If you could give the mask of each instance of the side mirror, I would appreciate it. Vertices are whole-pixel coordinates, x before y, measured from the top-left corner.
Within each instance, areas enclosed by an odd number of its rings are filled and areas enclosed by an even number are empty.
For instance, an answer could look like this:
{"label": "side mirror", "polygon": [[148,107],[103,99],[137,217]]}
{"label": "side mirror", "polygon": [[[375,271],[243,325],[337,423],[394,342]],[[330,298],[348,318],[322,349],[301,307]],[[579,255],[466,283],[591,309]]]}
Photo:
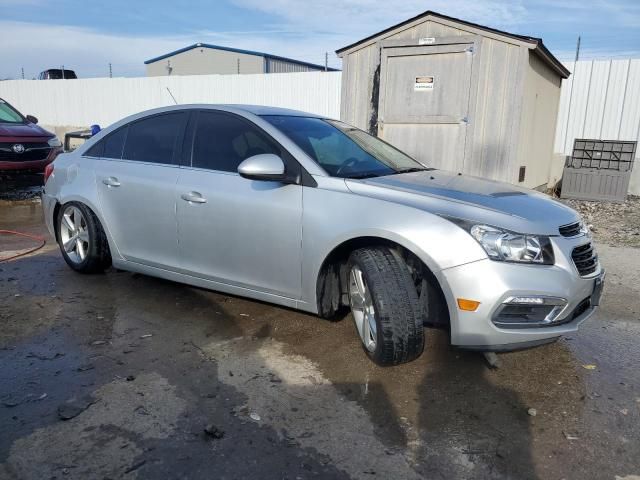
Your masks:
{"label": "side mirror", "polygon": [[38,123],[38,119],[34,116],[30,115],[26,115],[26,120],[31,123],[36,124]]}
{"label": "side mirror", "polygon": [[282,181],[286,179],[285,170],[285,166],[281,158],[274,154],[259,154],[245,159],[238,167],[238,172],[242,177],[253,180],[276,181]]}

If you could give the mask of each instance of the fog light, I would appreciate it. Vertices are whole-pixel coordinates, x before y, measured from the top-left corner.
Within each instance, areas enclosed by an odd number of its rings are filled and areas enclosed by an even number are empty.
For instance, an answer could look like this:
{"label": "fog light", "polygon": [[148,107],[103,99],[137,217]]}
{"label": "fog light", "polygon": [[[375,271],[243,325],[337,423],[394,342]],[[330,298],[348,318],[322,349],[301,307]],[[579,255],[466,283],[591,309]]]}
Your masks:
{"label": "fog light", "polygon": [[461,310],[468,311],[473,311],[477,310],[477,309],[480,304],[480,302],[472,300],[460,298],[457,299],[458,306]]}
{"label": "fog light", "polygon": [[545,304],[545,299],[541,297],[513,297],[506,303],[517,304],[538,304],[540,305]]}
{"label": "fog light", "polygon": [[495,325],[504,328],[514,328],[539,327],[552,325],[566,308],[567,302],[564,298],[541,296],[514,296],[506,299],[496,312],[492,320]]}

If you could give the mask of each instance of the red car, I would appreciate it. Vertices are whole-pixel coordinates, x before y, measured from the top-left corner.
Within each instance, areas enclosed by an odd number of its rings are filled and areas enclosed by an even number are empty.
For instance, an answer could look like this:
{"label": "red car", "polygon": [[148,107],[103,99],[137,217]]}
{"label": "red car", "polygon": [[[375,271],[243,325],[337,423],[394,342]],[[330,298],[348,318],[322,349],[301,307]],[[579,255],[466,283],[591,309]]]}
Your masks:
{"label": "red car", "polygon": [[62,145],[59,139],[52,133],[38,126],[36,118],[30,115],[24,116],[8,103],[0,98],[0,173],[5,173],[21,171],[36,172],[43,172],[46,166],[53,161],[62,150]]}

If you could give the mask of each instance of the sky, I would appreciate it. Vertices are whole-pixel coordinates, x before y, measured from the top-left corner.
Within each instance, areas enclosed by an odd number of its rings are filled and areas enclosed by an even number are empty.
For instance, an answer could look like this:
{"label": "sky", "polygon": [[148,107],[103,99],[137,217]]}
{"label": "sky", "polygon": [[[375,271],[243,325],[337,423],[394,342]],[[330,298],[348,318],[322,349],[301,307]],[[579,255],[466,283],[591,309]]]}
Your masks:
{"label": "sky", "polygon": [[23,68],[25,78],[34,78],[41,70],[63,66],[75,70],[79,77],[108,76],[111,62],[113,76],[144,76],[144,61],[194,43],[201,42],[266,52],[324,65],[325,52],[329,52],[329,66],[340,68],[335,50],[425,11],[429,10],[510,32],[543,38],[545,44],[561,60],[573,60],[577,37],[581,36],[581,59],[640,57],[640,0],[353,0],[194,0],[190,1],[138,0],[0,0],[0,79],[21,78]]}

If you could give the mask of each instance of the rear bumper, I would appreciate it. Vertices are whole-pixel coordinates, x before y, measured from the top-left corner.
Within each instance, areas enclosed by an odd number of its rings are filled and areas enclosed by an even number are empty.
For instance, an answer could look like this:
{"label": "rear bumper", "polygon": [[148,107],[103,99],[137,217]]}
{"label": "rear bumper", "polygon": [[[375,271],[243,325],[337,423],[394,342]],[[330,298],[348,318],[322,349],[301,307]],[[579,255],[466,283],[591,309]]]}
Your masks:
{"label": "rear bumper", "polygon": [[[583,310],[584,301],[593,295],[597,277],[601,279],[604,273],[600,268],[591,276],[587,278],[580,277],[572,268],[565,268],[561,265],[547,266],[532,266],[498,262],[487,259],[441,271],[439,275],[449,307],[451,323],[451,343],[458,347],[488,351],[505,351],[527,348],[552,341],[560,336],[576,332],[580,324],[593,315],[598,308],[593,306]],[[505,301],[514,296],[545,296],[566,299],[567,305],[554,322],[548,325],[519,328],[510,328],[498,327],[492,320]],[[461,310],[457,306],[457,298],[471,299],[480,302],[479,307],[473,312]]]}
{"label": "rear bumper", "polygon": [[41,199],[42,199],[42,207],[44,219],[45,224],[48,230],[52,237],[56,238],[54,223],[54,212],[57,201],[56,198],[43,192]]}

